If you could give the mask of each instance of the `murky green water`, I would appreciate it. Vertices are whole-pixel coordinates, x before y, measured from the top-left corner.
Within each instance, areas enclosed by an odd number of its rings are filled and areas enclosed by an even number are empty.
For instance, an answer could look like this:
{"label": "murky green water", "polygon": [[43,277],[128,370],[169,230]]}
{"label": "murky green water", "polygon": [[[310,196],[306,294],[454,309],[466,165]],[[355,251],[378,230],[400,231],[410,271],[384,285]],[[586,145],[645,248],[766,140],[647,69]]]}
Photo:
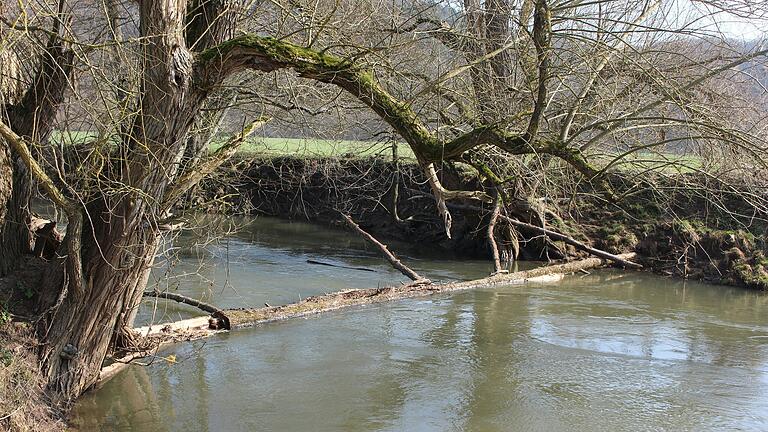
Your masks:
{"label": "murky green water", "polygon": [[[166,354],[175,354],[180,362],[172,365],[158,359],[147,367],[134,366],[101,389],[84,397],[77,407],[75,421],[83,431],[451,431],[641,431],[768,430],[768,296],[736,289],[672,281],[647,275],[604,271],[583,277],[573,276],[558,284],[503,287],[367,307],[242,330],[204,341],[181,345]],[[212,292],[225,303],[291,300],[292,296],[387,281],[392,274],[356,242],[339,233],[270,221],[275,232],[230,240],[229,252],[238,250],[239,264],[229,267],[229,277],[238,294],[216,285]],[[470,277],[487,272],[487,263],[461,264],[424,259],[418,266],[432,277]],[[300,264],[316,255],[340,263],[374,267],[381,273],[355,272]],[[218,265],[218,251],[210,274],[217,276],[225,269]],[[248,265],[261,259],[271,264]],[[299,229],[302,241],[290,234]],[[282,293],[281,283],[294,292]]]}

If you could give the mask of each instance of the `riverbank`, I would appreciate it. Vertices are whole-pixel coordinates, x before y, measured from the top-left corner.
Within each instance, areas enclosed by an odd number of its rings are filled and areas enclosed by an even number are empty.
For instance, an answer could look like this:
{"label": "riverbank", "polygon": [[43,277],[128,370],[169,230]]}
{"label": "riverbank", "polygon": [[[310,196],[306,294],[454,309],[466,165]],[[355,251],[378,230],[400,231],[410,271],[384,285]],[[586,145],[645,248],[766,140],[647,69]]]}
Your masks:
{"label": "riverbank", "polygon": [[34,305],[32,301],[36,293],[41,273],[40,262],[34,258],[28,258],[24,270],[6,278],[0,278],[0,430],[19,432],[57,432],[65,429],[62,413],[53,408],[45,394],[45,380],[40,372],[37,352],[38,343],[33,324],[29,320],[34,314]]}
{"label": "riverbank", "polygon": [[[453,219],[450,239],[446,237],[442,218],[438,214],[433,196],[423,173],[414,163],[396,163],[380,158],[311,158],[238,156],[201,184],[182,206],[186,210],[248,215],[263,215],[302,220],[328,225],[342,225],[340,212],[347,213],[365,229],[376,236],[403,241],[457,257],[490,259],[490,249],[485,232],[492,210],[492,205],[468,201],[448,203]],[[515,204],[518,218],[529,223],[540,219],[547,227],[611,253],[636,252],[642,256],[643,265],[657,274],[761,290],[768,290],[768,248],[765,237],[767,214],[758,214],[740,195],[674,187],[675,192],[657,192],[666,184],[689,183],[694,174],[683,173],[655,179],[648,175],[646,190],[624,190],[638,186],[616,176],[610,183],[619,193],[630,192],[616,203],[607,202],[587,184],[572,194],[557,194],[537,201],[519,200]],[[538,260],[584,257],[584,253],[559,242],[543,242],[541,232],[518,230],[521,260]],[[478,172],[466,164],[444,165],[440,173],[443,185],[450,190],[479,190],[484,187]]]}

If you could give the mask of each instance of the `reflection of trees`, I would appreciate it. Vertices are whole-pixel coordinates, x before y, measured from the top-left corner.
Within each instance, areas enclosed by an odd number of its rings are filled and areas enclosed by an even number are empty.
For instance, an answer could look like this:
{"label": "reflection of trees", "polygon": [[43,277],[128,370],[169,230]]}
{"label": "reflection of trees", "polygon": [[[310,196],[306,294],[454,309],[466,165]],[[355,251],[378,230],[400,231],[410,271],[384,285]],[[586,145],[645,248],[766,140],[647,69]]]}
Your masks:
{"label": "reflection of trees", "polygon": [[81,431],[96,430],[106,431],[113,430],[150,430],[147,425],[151,424],[151,430],[159,432],[168,430],[163,420],[167,411],[161,404],[162,400],[154,390],[148,371],[143,367],[135,366],[109,382],[95,393],[89,394],[78,401],[74,422]]}
{"label": "reflection of trees", "polygon": [[526,373],[518,368],[524,355],[515,346],[517,341],[527,337],[531,327],[529,296],[525,291],[518,289],[508,290],[496,290],[491,293],[482,292],[475,295],[471,305],[474,318],[471,335],[470,364],[475,366],[471,374],[472,382],[467,386],[466,420],[465,428],[469,430],[494,430],[500,427],[499,417],[510,418],[523,418],[525,409],[525,395],[520,385],[524,378],[520,375]]}

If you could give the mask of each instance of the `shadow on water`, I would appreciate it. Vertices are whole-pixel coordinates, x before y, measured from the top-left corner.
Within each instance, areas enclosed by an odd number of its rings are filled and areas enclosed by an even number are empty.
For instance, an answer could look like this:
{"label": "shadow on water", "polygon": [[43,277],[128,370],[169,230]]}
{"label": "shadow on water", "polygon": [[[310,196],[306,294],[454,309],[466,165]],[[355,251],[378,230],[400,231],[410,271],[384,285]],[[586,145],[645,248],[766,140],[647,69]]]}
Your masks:
{"label": "shadow on water", "polygon": [[[126,431],[366,431],[435,430],[508,431],[767,430],[768,421],[768,297],[756,292],[673,281],[649,275],[606,270],[582,277],[574,276],[554,285],[528,285],[479,290],[373,306],[262,326],[176,347],[177,365],[158,359],[149,367],[132,367],[99,390],[84,397],[76,408],[75,421],[81,430]],[[324,245],[340,234],[316,233],[323,244],[316,247],[289,239],[280,246],[280,227],[254,240],[237,238],[239,256],[269,255],[275,261],[317,256],[353,265],[376,266],[376,260],[351,240],[341,247]],[[487,271],[487,262],[463,272],[457,263],[424,260],[420,262],[425,273],[467,278]],[[252,274],[246,259],[230,273],[245,272],[232,280],[269,280],[269,276]],[[344,285],[349,275],[339,271],[337,284]],[[345,255],[317,250],[342,251]],[[323,281],[334,280],[332,272]]]}

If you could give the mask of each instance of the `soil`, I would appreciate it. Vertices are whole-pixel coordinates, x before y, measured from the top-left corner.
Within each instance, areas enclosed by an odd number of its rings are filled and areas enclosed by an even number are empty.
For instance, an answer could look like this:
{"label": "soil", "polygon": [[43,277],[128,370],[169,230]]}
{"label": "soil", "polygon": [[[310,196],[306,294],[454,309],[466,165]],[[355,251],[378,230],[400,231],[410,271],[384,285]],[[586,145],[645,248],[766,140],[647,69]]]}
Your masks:
{"label": "soil", "polygon": [[[250,158],[238,157],[201,184],[184,202],[186,210],[252,215],[258,214],[344,226],[340,212],[347,213],[364,229],[377,237],[403,241],[459,258],[491,258],[485,233],[491,205],[474,202],[452,202],[449,207],[453,216],[452,237],[448,239],[426,179],[414,163],[395,163],[379,158]],[[625,197],[613,205],[587,186],[573,196],[548,197],[547,201],[531,202],[530,207],[545,207],[548,227],[611,253],[639,252],[645,267],[659,274],[758,289],[768,289],[768,249],[765,238],[768,216],[759,214],[738,196],[708,195],[679,188],[677,193],[660,196],[658,182],[688,181],[682,173],[681,178],[649,181],[648,187]],[[561,258],[560,251],[572,258],[582,258],[584,254],[558,242],[544,243],[537,232],[521,232],[520,260],[541,260]],[[482,188],[477,172],[463,164],[445,164],[440,171],[443,184],[447,189],[477,190]],[[630,181],[615,176],[610,182],[616,191],[626,190]],[[395,190],[398,198],[394,206]]]}
{"label": "soil", "polygon": [[37,353],[38,346],[33,326],[28,321],[34,314],[34,300],[40,280],[42,261],[36,258],[28,257],[23,270],[5,278],[0,278],[0,430],[19,432],[46,432],[63,431],[66,425],[62,420],[62,413],[52,408],[44,391],[45,381],[40,372]]}

